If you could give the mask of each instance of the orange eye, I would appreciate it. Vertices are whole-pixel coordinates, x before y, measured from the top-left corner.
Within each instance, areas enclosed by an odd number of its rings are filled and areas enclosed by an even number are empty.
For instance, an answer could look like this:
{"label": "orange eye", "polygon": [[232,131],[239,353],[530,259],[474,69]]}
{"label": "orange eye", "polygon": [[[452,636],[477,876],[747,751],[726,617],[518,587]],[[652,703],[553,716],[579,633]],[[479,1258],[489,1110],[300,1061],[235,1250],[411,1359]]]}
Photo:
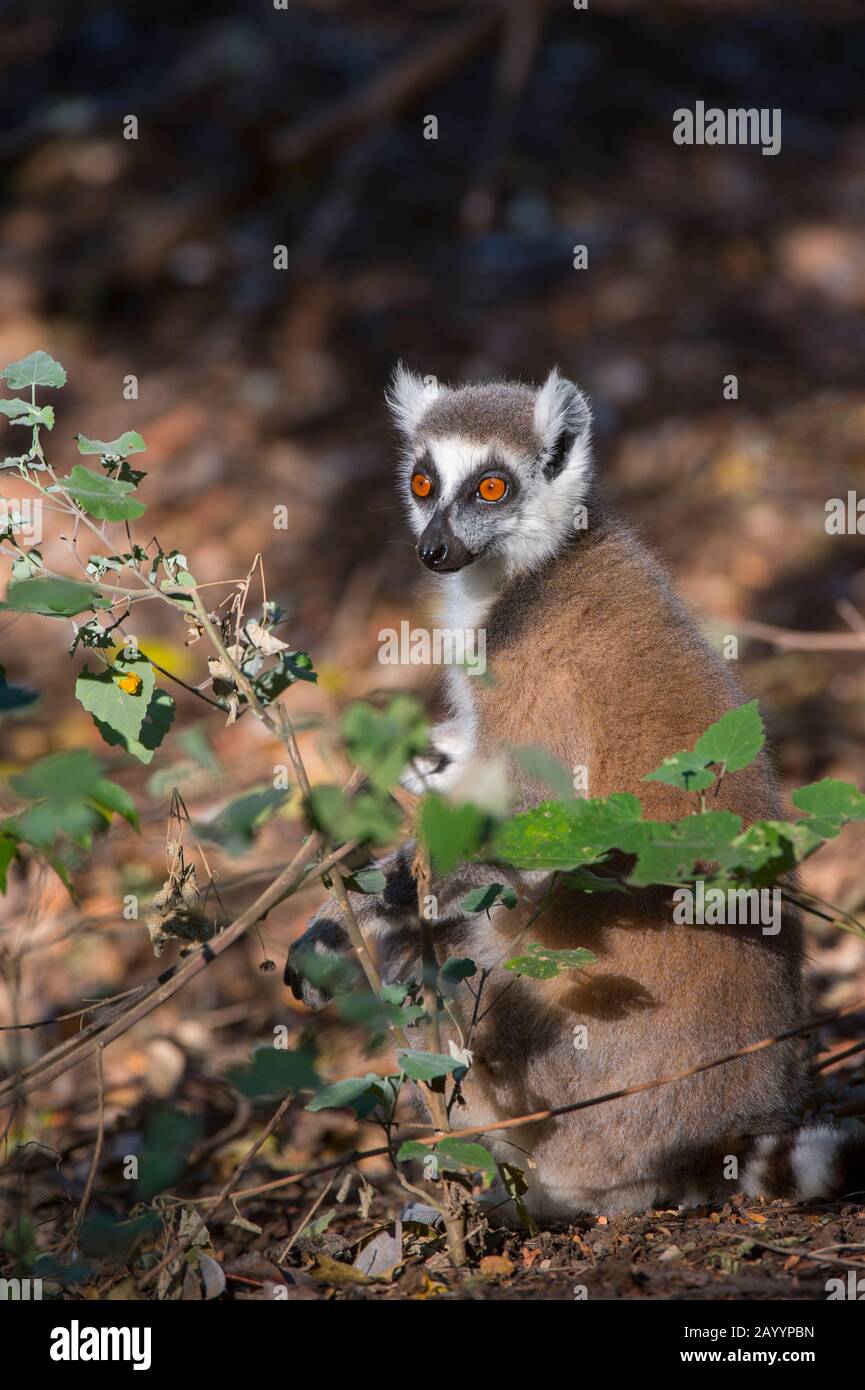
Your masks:
{"label": "orange eye", "polygon": [[488,477],[481,480],[478,489],[478,497],[487,502],[496,502],[502,500],[507,492],[507,485],[504,479],[497,477]]}
{"label": "orange eye", "polygon": [[415,496],[422,498],[426,497],[430,492],[432,487],[432,483],[429,477],[419,472],[414,474],[411,480],[411,489]]}

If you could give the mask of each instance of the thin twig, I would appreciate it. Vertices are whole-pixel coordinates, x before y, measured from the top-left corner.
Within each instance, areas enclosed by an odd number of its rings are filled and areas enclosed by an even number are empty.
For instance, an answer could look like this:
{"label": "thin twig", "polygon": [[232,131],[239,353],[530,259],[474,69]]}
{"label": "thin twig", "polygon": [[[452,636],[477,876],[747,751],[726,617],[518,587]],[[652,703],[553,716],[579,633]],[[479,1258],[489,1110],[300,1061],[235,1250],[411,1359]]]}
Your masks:
{"label": "thin twig", "polygon": [[539,1122],[682,1081],[701,1073],[757,1052],[791,1038],[802,1035],[848,1014],[865,1009],[865,997],[848,1006],[811,1020],[807,1023],[755,1042],[726,1055],[667,1076],[613,1091],[558,1107],[542,1109],[528,1114],[482,1125],[447,1132],[441,1131],[418,1138],[419,1144],[432,1145],[445,1138],[462,1138]]}
{"label": "thin twig", "polygon": [[853,1055],[865,1050],[865,1041],[861,1041],[838,1053],[833,1054],[814,1065],[811,1071],[816,1072],[824,1070]]}
{"label": "thin twig", "polygon": [[[603,1094],[562,1107],[548,1109],[482,1126],[425,1135],[414,1132],[410,1136],[422,1144],[431,1145],[445,1138],[461,1138],[538,1122],[564,1114],[611,1102],[631,1095],[672,1084],[794,1037],[802,1035],[854,1012],[865,1009],[865,998],[855,1003],[813,1019],[793,1029],[759,1040],[732,1053],[673,1075],[659,1078],[627,1088]],[[330,1170],[347,1162],[342,1158],[332,1162],[292,1174],[255,1189],[244,1189],[235,1194],[237,1200],[263,1194]],[[350,1162],[358,1162],[388,1153],[386,1146],[352,1153]],[[418,1124],[406,1128],[416,1131],[424,1127]]]}
{"label": "thin twig", "polygon": [[718,1233],[730,1240],[744,1241],[749,1244],[786,1257],[794,1256],[799,1258],[812,1260],[821,1264],[839,1265],[847,1269],[854,1268],[865,1269],[865,1264],[856,1261],[810,1251],[802,1247],[785,1247],[775,1245],[744,1233]]}
{"label": "thin twig", "polygon": [[[98,1112],[97,1133],[93,1156],[81,1201],[73,1223],[68,1243],[74,1247],[77,1243],[86,1212],[92,1193],[104,1143],[105,1121],[105,1096],[103,1062],[104,1046],[100,1045],[95,1053],[98,1094]],[[60,1248],[64,1248],[67,1242],[63,1242]]]}
{"label": "thin twig", "polygon": [[[299,1221],[295,1229],[280,1254],[276,1263],[281,1266],[285,1261],[295,1242],[314,1216],[329,1192],[341,1169],[337,1169],[331,1176],[322,1191]],[[347,1166],[347,1162],[343,1167]]]}
{"label": "thin twig", "polygon": [[141,994],[146,986],[137,986],[131,989],[106,998],[88,1003],[84,1007],[64,1013],[53,1015],[44,1019],[9,1025],[0,1025],[0,1032],[33,1030],[51,1025],[74,1018],[81,1017],[98,1009],[112,1005],[122,1000]]}
{"label": "thin twig", "polygon": [[730,630],[763,641],[780,650],[791,650],[837,652],[865,652],[865,633],[804,632],[755,621],[740,619],[718,619],[718,623]]}
{"label": "thin twig", "polygon": [[[353,909],[339,868],[334,868],[331,874],[335,895],[343,912],[349,936],[357,958],[371,990],[377,999],[381,998],[383,986],[379,973],[367,946]],[[388,1029],[398,1046],[403,1049],[410,1049],[410,1043],[404,1030],[397,1024],[389,1022]]]}
{"label": "thin twig", "polygon": [[236,1183],[251,1165],[255,1157],[267,1139],[274,1133],[289,1107],[293,1102],[296,1093],[292,1091],[285,1096],[260,1134],[244,1155],[217,1196],[213,1209],[208,1216],[201,1216],[183,1238],[177,1242],[165,1257],[142,1278],[140,1286],[145,1287],[154,1281],[163,1270],[176,1261],[191,1244],[204,1228],[208,1219],[212,1219],[231,1193]]}
{"label": "thin twig", "polygon": [[[196,952],[144,987],[141,998],[128,1009],[110,1011],[107,1018],[94,1021],[73,1039],[61,1044],[36,1062],[0,1085],[0,1105],[27,1094],[53,1080],[91,1055],[100,1040],[106,1043],[121,1035],[168,1000],[200,973],[251,927],[257,924],[278,904],[314,879],[319,878],[352,851],[353,846],[345,845],[317,865],[309,862],[322,843],[322,837],[317,833],[307,838],[290,863],[238,918]],[[356,770],[343,789],[343,795],[350,795],[361,783],[364,775]]]}

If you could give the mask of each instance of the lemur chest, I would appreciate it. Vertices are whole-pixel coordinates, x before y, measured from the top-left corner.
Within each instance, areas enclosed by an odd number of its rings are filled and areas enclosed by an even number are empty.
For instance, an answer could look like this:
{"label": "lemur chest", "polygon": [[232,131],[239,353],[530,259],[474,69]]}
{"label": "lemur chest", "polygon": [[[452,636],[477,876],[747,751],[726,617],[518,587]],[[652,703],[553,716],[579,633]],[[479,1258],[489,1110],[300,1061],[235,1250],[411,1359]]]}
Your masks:
{"label": "lemur chest", "polygon": [[[531,622],[522,610],[515,617],[499,597],[503,576],[483,561],[468,572],[455,575],[446,594],[441,618],[450,632],[463,634],[467,651],[471,647],[476,660],[448,669],[444,682],[451,718],[436,731],[435,741],[450,761],[438,789],[447,790],[458,782],[458,767],[476,759],[492,759],[501,753],[529,745],[543,748],[570,769],[588,763],[589,741],[585,715],[587,703],[577,686],[571,652],[561,630],[561,616],[535,604]],[[519,641],[511,629],[519,617]]]}
{"label": "lemur chest", "polygon": [[560,668],[540,666],[491,651],[485,677],[469,677],[457,672],[450,677],[449,692],[454,718],[472,757],[489,758],[516,748],[535,747],[543,749],[571,769],[588,763],[591,741],[585,701],[569,675]]}

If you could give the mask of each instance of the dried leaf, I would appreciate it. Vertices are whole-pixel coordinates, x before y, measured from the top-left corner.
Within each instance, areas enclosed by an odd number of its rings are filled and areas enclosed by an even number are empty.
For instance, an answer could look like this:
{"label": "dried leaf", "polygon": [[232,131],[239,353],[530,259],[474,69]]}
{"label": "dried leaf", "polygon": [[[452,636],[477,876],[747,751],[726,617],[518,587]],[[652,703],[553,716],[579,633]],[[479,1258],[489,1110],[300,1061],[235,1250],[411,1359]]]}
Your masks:
{"label": "dried leaf", "polygon": [[408,1296],[416,1300],[425,1300],[439,1296],[448,1292],[447,1286],[434,1280],[427,1272],[424,1272],[422,1287],[416,1292]]}
{"label": "dried leaf", "polygon": [[360,1270],[351,1265],[339,1261],[319,1251],[315,1257],[309,1269],[311,1276],[318,1281],[335,1285],[347,1285],[351,1284],[364,1285],[376,1282]]}
{"label": "dried leaf", "polygon": [[204,1288],[205,1301],[219,1297],[226,1289],[226,1277],[222,1268],[217,1261],[202,1251],[199,1255],[198,1265]]}
{"label": "dried leaf", "polygon": [[354,1261],[354,1267],[372,1278],[391,1280],[394,1272],[403,1262],[402,1243],[402,1229],[401,1222],[397,1222],[394,1234],[382,1231],[364,1246],[358,1253]]}

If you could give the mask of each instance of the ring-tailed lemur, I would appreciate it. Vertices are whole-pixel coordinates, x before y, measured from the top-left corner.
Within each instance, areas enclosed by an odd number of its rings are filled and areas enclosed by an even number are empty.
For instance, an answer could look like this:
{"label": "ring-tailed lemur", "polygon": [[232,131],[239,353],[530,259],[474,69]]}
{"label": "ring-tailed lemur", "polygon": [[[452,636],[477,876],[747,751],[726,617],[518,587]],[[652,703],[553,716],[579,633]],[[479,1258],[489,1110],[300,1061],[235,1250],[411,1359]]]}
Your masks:
{"label": "ring-tailed lemur", "polygon": [[[603,499],[593,474],[589,448],[590,412],[585,396],[554,370],[539,389],[508,383],[447,389],[398,368],[388,398],[405,443],[399,479],[422,563],[437,576],[450,628],[485,627],[488,681],[455,669],[447,676],[453,718],[437,732],[435,755],[406,780],[478,799],[493,767],[516,745],[538,745],[568,767],[586,767],[592,797],[629,790],[639,796],[649,820],[676,820],[694,808],[684,792],[643,778],[674,750],[691,747],[708,726],[742,699],[727,667],[704,641],[657,561]],[[471,867],[433,886],[439,905],[434,931],[438,958],[469,957],[491,972],[484,1000],[494,1001],[472,1036],[473,1063],[462,1084],[461,1128],[565,1104],[674,1073],[801,1024],[803,1014],[801,927],[795,912],[786,908],[778,934],[763,935],[759,926],[677,926],[667,888],[629,893],[561,894],[532,925],[532,938],[550,947],[589,947],[597,964],[550,980],[516,979],[501,966],[541,887],[536,876]],[[804,1046],[795,1038],[678,1083],[489,1138],[496,1158],[529,1167],[528,1209],[539,1219],[642,1209],[662,1201],[689,1204],[742,1190],[751,1195],[823,1197],[865,1187],[862,1129],[797,1128],[805,1093]],[[351,895],[361,926],[374,938],[386,982],[420,977],[411,843],[385,861],[386,887],[380,898]],[[763,755],[750,768],[722,780],[714,804],[748,820],[781,815],[776,782]],[[295,970],[299,951],[340,954],[349,948],[337,903],[324,906],[293,950],[285,973],[297,996],[318,1007],[326,997]],[[460,907],[468,886],[504,878],[520,890],[521,908],[467,916]],[[512,762],[506,764],[516,807],[550,795]]]}

